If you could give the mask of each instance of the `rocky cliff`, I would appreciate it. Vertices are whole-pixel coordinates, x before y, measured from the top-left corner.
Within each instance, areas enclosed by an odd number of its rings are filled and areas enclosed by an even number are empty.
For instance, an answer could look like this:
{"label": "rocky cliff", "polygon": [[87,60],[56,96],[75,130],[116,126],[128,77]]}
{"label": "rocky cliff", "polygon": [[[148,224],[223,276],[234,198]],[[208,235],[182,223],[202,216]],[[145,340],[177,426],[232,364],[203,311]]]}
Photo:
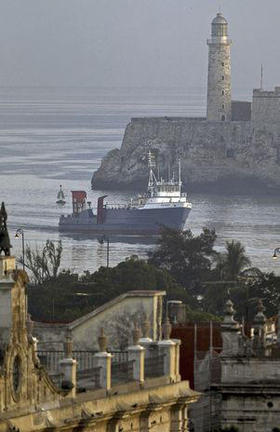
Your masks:
{"label": "rocky cliff", "polygon": [[169,167],[171,171],[176,169],[178,158],[181,157],[183,183],[188,190],[204,191],[209,190],[224,190],[237,189],[237,191],[245,191],[256,188],[264,190],[275,190],[280,184],[280,123],[257,123],[246,121],[216,122],[192,118],[165,118],[133,118],[126,128],[122,145],[120,149],[114,149],[105,156],[100,167],[93,175],[92,184],[95,189],[121,189],[142,188],[146,185],[148,172],[146,156],[149,149],[156,154],[162,176],[165,177]]}

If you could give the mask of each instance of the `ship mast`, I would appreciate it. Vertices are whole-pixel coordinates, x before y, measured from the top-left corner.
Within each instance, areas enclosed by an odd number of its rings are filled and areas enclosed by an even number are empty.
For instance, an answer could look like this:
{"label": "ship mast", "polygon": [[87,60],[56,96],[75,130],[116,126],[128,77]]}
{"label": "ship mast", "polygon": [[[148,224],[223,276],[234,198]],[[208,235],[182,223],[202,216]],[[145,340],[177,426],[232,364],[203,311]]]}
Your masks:
{"label": "ship mast", "polygon": [[181,174],[181,158],[179,158],[178,163],[178,175],[179,191],[181,197],[181,189],[182,185]]}
{"label": "ship mast", "polygon": [[148,158],[149,174],[148,189],[150,193],[151,196],[153,196],[154,191],[154,187],[157,181],[155,175],[153,171],[153,169],[156,165],[155,160],[155,156],[149,150],[148,154]]}

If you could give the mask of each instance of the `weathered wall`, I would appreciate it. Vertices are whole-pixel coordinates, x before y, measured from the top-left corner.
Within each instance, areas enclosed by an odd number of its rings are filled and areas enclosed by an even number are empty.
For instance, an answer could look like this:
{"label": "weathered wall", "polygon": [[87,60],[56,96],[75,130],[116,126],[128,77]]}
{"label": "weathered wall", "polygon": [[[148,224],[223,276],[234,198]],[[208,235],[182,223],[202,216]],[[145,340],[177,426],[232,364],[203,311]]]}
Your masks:
{"label": "weathered wall", "polygon": [[208,65],[207,110],[207,119],[212,121],[227,120],[231,120],[231,68],[230,45],[227,41],[223,42],[221,37],[221,42],[213,44],[212,39],[208,41],[209,49]]}
{"label": "weathered wall", "polygon": [[251,107],[252,103],[248,101],[232,101],[231,104],[231,115],[232,121],[251,121]]}
{"label": "weathered wall", "polygon": [[280,378],[280,359],[276,359],[269,357],[265,358],[243,358],[241,362],[235,359],[228,359],[224,358],[222,362],[222,376],[221,378],[223,383],[244,383],[256,382],[256,378],[262,380],[279,382]]}
{"label": "weathered wall", "polygon": [[252,115],[252,121],[256,122],[267,123],[280,122],[280,87],[275,87],[275,91],[266,91],[259,89],[255,89],[253,92]]}
{"label": "weathered wall", "polygon": [[53,431],[74,432],[72,431],[97,432],[111,431],[136,432],[148,431],[159,432],[174,432],[189,431],[188,424],[188,408],[200,395],[190,389],[187,381],[171,384],[156,379],[152,382],[143,384],[133,383],[126,384],[116,392],[112,391],[108,396],[105,391],[101,390],[78,394],[76,398],[45,404],[30,406],[29,410],[6,413],[0,420],[0,431],[6,432],[11,431],[32,432]]}
{"label": "weathered wall", "polygon": [[245,432],[258,431],[272,431],[274,427],[279,427],[280,401],[279,371],[280,359],[275,357],[233,357],[229,358],[221,357],[221,367],[222,371],[221,384],[217,386],[220,390],[220,394],[215,398],[219,401],[220,410],[221,426],[226,427],[234,424],[238,429]]}
{"label": "weathered wall", "polygon": [[147,165],[146,156],[149,149],[156,153],[162,175],[167,173],[169,163],[172,169],[176,169],[177,159],[181,156],[183,183],[188,190],[223,189],[228,189],[235,183],[245,189],[250,185],[257,183],[269,188],[280,186],[280,123],[255,124],[243,121],[221,122],[212,122],[201,119],[164,117],[162,118],[136,118],[131,120],[126,129],[121,149],[111,151],[103,160],[100,169],[93,175],[93,184],[95,188],[119,189],[139,186],[144,187],[147,183]]}
{"label": "weathered wall", "polygon": [[128,295],[129,293],[119,297],[111,302],[107,303],[90,314],[71,323],[70,327],[72,330],[74,346],[78,349],[98,349],[97,342],[101,327],[103,327],[108,338],[109,346],[114,348],[127,347],[132,341],[132,331],[135,321],[140,327],[147,316],[151,323],[151,338],[157,339],[160,323],[158,310],[159,306],[158,301],[161,303],[163,292],[159,292],[155,293],[146,291],[138,294]]}
{"label": "weathered wall", "polygon": [[[127,347],[131,342],[134,323],[137,323],[141,327],[146,316],[150,320],[151,326],[151,330],[150,335],[154,340],[158,339],[161,332],[162,306],[162,298],[165,293],[164,291],[131,291],[120,296],[107,303],[88,314],[74,321],[68,325],[72,329],[73,345],[74,350],[94,350],[98,349],[98,337],[102,326],[108,339],[109,348],[114,348]],[[38,346],[40,350],[62,350],[66,333],[67,325],[35,323],[34,330],[34,335],[38,338],[39,342]]]}

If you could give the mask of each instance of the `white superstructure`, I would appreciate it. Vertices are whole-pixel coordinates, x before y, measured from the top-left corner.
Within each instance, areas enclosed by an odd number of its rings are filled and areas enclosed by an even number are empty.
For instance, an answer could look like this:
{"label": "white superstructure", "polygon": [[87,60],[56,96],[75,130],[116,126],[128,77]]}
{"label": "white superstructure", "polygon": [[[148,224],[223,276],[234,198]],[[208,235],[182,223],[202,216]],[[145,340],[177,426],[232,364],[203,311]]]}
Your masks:
{"label": "white superstructure", "polygon": [[151,152],[148,153],[149,173],[149,178],[147,194],[138,198],[139,209],[158,209],[163,208],[182,207],[191,209],[192,205],[187,199],[187,194],[181,192],[182,187],[181,174],[181,164],[180,159],[178,165],[178,180],[176,180],[174,174],[171,179],[167,181],[161,178],[160,180],[157,179],[153,169],[155,165],[154,157]]}

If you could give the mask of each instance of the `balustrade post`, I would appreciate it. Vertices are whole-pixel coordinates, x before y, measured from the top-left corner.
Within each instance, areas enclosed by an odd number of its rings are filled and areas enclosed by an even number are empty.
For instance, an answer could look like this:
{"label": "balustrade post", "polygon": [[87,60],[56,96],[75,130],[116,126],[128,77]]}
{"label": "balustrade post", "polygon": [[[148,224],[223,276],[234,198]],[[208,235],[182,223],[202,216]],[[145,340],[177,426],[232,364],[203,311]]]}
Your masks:
{"label": "balustrade post", "polygon": [[74,398],[76,396],[77,380],[77,376],[76,372],[77,368],[77,361],[72,358],[72,342],[71,331],[68,329],[64,346],[64,352],[65,358],[59,362],[61,371],[63,375],[61,386],[64,390],[68,390],[67,398],[68,397]]}
{"label": "balustrade post", "polygon": [[112,355],[106,351],[107,347],[107,339],[104,333],[104,329],[102,327],[98,338],[98,342],[100,351],[94,355],[95,362],[96,366],[100,368],[99,375],[99,379],[98,386],[106,390],[111,390],[111,371]]}
{"label": "balustrade post", "polygon": [[177,372],[176,349],[176,343],[170,339],[171,330],[172,328],[170,323],[168,317],[166,317],[166,321],[163,325],[163,339],[158,342],[159,354],[164,355],[164,375],[169,376],[172,382],[176,382],[177,378]]}
{"label": "balustrade post", "polygon": [[144,370],[145,352],[145,348],[139,344],[140,329],[135,326],[135,328],[133,331],[133,345],[129,347],[128,348],[128,361],[133,361],[133,379],[142,383],[144,382]]}
{"label": "balustrade post", "polygon": [[181,380],[180,369],[180,352],[181,340],[179,339],[172,339],[172,341],[176,344],[175,353],[175,370],[176,380],[179,381]]}

